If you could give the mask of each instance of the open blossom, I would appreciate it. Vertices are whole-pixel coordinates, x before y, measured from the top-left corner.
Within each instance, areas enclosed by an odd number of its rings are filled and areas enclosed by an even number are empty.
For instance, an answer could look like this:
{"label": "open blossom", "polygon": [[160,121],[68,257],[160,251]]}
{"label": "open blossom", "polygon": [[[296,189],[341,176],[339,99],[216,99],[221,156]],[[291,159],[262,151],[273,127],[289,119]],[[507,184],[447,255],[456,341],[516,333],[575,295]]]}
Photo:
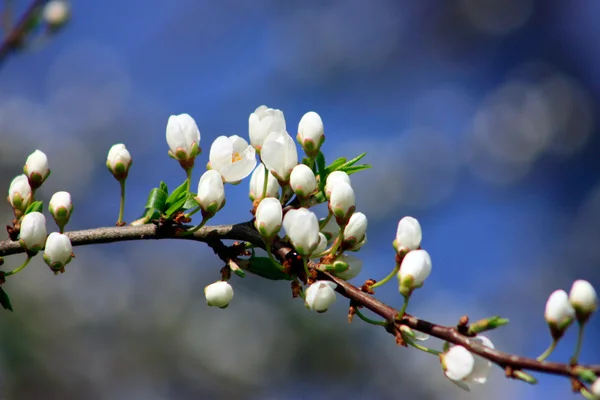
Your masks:
{"label": "open blossom", "polygon": [[318,153],[321,146],[325,139],[323,123],[321,117],[315,112],[311,111],[304,114],[299,123],[298,130],[297,139],[308,156],[314,158]]}
{"label": "open blossom", "polygon": [[317,247],[320,241],[319,232],[319,224],[316,215],[312,212],[305,208],[298,208],[300,209],[291,210],[287,212],[283,220],[283,227],[286,233],[298,254],[305,257],[309,257]]}
{"label": "open blossom", "polygon": [[[265,172],[265,167],[261,162],[255,169],[251,176],[250,183],[249,196],[252,201],[262,198],[264,188]],[[278,182],[271,172],[268,172],[267,177],[267,185],[265,195],[265,197],[273,197],[278,198],[279,194],[279,189],[280,187]]]}
{"label": "open blossom", "polygon": [[214,170],[208,170],[201,177],[198,186],[198,192],[195,199],[202,209],[202,210],[205,215],[212,216],[225,205],[225,193],[223,184],[220,173]]}
{"label": "open blossom", "polygon": [[234,295],[234,292],[232,287],[228,282],[224,281],[219,281],[205,287],[204,291],[207,302],[208,305],[220,308],[225,308],[228,306]]}
{"label": "open blossom", "polygon": [[397,275],[399,283],[399,289],[401,294],[405,296],[409,295],[413,290],[422,286],[426,278],[431,274],[432,264],[430,256],[426,250],[415,250],[408,253],[403,260]]}
{"label": "open blossom", "polygon": [[337,286],[336,283],[329,281],[317,281],[309,286],[305,294],[305,305],[310,309],[319,312],[324,312],[336,301],[336,295],[334,290]]}
{"label": "open blossom", "polygon": [[183,168],[188,168],[193,167],[195,157],[200,153],[200,132],[194,119],[189,114],[182,114],[178,115],[171,115],[168,120],[166,130],[166,139],[170,149],[169,155],[180,162]]}
{"label": "open blossom", "polygon": [[415,250],[420,247],[422,238],[422,232],[421,227],[417,219],[408,216],[400,219],[397,229],[396,237],[393,243],[394,247],[398,253],[409,250]]}
{"label": "open blossom", "polygon": [[261,236],[267,240],[272,238],[279,233],[282,223],[282,207],[280,201],[274,198],[264,198],[259,204],[256,211],[255,227],[261,235]]}
{"label": "open blossom", "polygon": [[24,174],[28,177],[31,187],[35,189],[41,186],[41,185],[46,179],[49,176],[50,172],[48,164],[48,160],[46,154],[39,150],[35,150],[32,154],[29,155],[26,161],[25,165],[23,169]]}
{"label": "open blossom", "polygon": [[43,247],[46,241],[46,221],[44,215],[39,212],[30,212],[24,216],[21,224],[19,240],[22,246],[29,252],[35,253]]}
{"label": "open blossom", "polygon": [[351,181],[349,176],[346,172],[340,171],[334,171],[327,176],[325,188],[327,199],[329,199],[333,190],[338,184],[343,183],[350,185]]}
{"label": "open blossom", "polygon": [[595,289],[588,281],[582,280],[578,280],[573,283],[569,296],[569,300],[576,312],[577,319],[582,323],[585,323],[589,317],[597,308],[597,295]]}
{"label": "open blossom", "polygon": [[294,141],[286,131],[277,131],[269,134],[264,141],[261,152],[261,159],[269,171],[278,179],[280,183],[288,183],[292,170],[298,163],[298,155],[296,145]]}
{"label": "open blossom", "polygon": [[71,261],[72,255],[72,245],[70,240],[66,235],[55,232],[51,232],[46,241],[43,258],[47,265],[54,271],[60,271]]}
{"label": "open blossom", "polygon": [[[468,391],[468,383],[484,384],[487,380],[492,365],[490,361],[472,353],[462,346],[452,346],[441,358],[445,375],[459,386]],[[478,342],[482,345],[493,349],[494,347],[490,339],[484,336],[478,336],[469,340]]]}
{"label": "open blossom", "polygon": [[8,196],[8,200],[12,207],[17,211],[18,211],[19,215],[25,212],[31,201],[32,195],[32,190],[30,186],[29,181],[26,175],[22,174],[14,178],[11,183],[9,187]]}
{"label": "open blossom", "polygon": [[567,293],[563,290],[556,290],[548,298],[545,309],[545,318],[550,328],[552,336],[555,340],[560,338],[573,321],[575,316],[575,311],[569,300]]}
{"label": "open blossom", "polygon": [[293,169],[291,173],[290,180],[290,185],[295,194],[301,198],[308,198],[317,191],[317,183],[315,175],[311,168],[304,164],[297,164]]}
{"label": "open blossom", "polygon": [[255,110],[249,117],[249,135],[252,146],[259,152],[261,152],[263,143],[268,135],[272,132],[284,132],[286,129],[285,119],[282,111],[262,105]]}
{"label": "open blossom", "polygon": [[107,157],[106,165],[115,178],[119,181],[123,180],[127,178],[129,169],[132,163],[132,159],[129,152],[124,144],[119,143],[112,146],[109,151]]}
{"label": "open blossom", "polygon": [[247,177],[252,171],[256,165],[255,149],[251,146],[242,138],[236,135],[228,137],[222,136],[216,138],[211,147],[209,156],[210,164],[210,168],[219,172],[225,182],[232,183],[238,182]]}

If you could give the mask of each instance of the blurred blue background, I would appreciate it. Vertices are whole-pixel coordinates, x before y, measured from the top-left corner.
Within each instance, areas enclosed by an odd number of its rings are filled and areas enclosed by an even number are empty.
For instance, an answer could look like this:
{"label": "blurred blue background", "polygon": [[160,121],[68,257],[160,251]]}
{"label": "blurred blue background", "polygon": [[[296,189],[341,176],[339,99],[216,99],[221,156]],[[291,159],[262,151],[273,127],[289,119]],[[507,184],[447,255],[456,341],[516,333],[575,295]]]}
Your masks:
{"label": "blurred blue background", "polygon": [[[134,158],[128,185],[126,221],[140,216],[148,191],[163,179],[174,189],[185,177],[178,164],[166,156],[165,128],[168,115],[187,112],[197,120],[204,150],[193,176],[201,176],[212,140],[221,134],[248,136],[248,115],[261,104],[283,110],[292,136],[303,113],[314,110],[324,119],[326,138],[323,150],[328,159],[368,152],[366,159],[374,168],[352,177],[358,209],[369,217],[369,244],[358,254],[366,264],[356,283],[385,276],[393,266],[392,242],[398,220],[407,214],[419,218],[424,232],[423,246],[433,257],[433,272],[423,288],[415,293],[409,312],[449,326],[466,313],[473,320],[497,314],[512,320],[509,326],[489,334],[499,349],[535,357],[550,343],[542,312],[548,295],[558,287],[568,291],[574,279],[583,278],[600,288],[600,130],[597,122],[600,60],[597,1],[471,0],[446,1],[354,0],[308,1],[109,1],[72,3],[71,23],[49,40],[35,42],[4,62],[0,70],[0,184],[6,189],[30,152],[40,148],[48,155],[52,174],[39,193],[47,201],[56,190],[70,190],[76,207],[70,230],[112,225],[118,214],[118,186],[104,165],[107,151],[113,143],[124,142]],[[574,399],[566,379],[538,375],[539,386],[506,380],[497,368],[486,385],[464,393],[444,378],[436,358],[396,346],[389,334],[359,322],[346,324],[346,303],[340,299],[325,315],[307,312],[300,301],[291,301],[287,283],[234,278],[235,298],[226,311],[206,307],[202,289],[219,278],[219,260],[201,243],[162,242],[116,244],[79,248],[66,273],[56,277],[38,260],[5,285],[17,312],[0,315],[0,399],[147,399],[228,398],[253,399],[393,399]],[[227,188],[227,206],[213,222],[230,223],[248,220],[247,181]],[[600,322],[596,315],[588,328],[581,362],[598,363]],[[574,329],[551,358],[567,362],[574,346]],[[393,283],[378,292],[378,297],[398,307],[402,301]],[[5,270],[21,263],[21,256],[7,257]],[[0,213],[8,225],[11,209],[3,202]],[[15,1],[17,12],[27,3]]]}

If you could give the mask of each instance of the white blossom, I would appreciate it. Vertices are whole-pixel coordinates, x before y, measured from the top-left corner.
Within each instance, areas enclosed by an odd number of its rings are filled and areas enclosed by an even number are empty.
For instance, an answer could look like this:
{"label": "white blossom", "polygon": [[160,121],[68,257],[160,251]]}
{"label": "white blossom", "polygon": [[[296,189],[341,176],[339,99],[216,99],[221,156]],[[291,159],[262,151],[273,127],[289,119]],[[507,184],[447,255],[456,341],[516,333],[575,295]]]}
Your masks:
{"label": "white blossom", "polygon": [[47,177],[49,176],[50,172],[48,164],[48,160],[46,154],[39,150],[35,150],[32,154],[29,155],[26,161],[25,165],[23,169],[24,173],[28,178],[31,186],[33,189],[40,187]]}
{"label": "white blossom", "polygon": [[283,220],[283,227],[295,249],[301,256],[308,257],[312,254],[317,247],[320,240],[318,219],[314,213],[305,208],[301,208],[288,211]]}
{"label": "white blossom", "polygon": [[263,238],[269,239],[272,238],[279,233],[282,223],[282,207],[280,201],[274,198],[264,198],[259,204],[256,211],[255,227]]}
{"label": "white blossom", "polygon": [[306,291],[305,296],[305,305],[310,309],[319,312],[324,312],[336,301],[336,295],[334,289],[338,286],[334,282],[326,281],[317,281],[310,285]]}
{"label": "white blossom", "polygon": [[236,183],[247,177],[252,171],[256,165],[255,149],[251,146],[242,138],[236,135],[228,137],[224,136],[217,137],[211,146],[209,157],[210,163],[210,168],[219,172],[225,182],[232,183]]}
{"label": "white blossom", "polygon": [[304,164],[297,164],[293,169],[290,176],[290,185],[292,189],[297,196],[301,198],[307,198],[314,194],[317,190],[317,183],[315,175],[311,168]]}
{"label": "white blossom", "polygon": [[168,120],[166,130],[166,140],[170,148],[169,155],[180,162],[183,168],[189,168],[193,166],[195,157],[201,152],[200,143],[201,137],[200,132],[194,119],[189,115],[184,113],[179,115],[171,115]]}
{"label": "white blossom", "polygon": [[71,261],[72,255],[72,245],[70,240],[66,235],[55,232],[51,232],[46,241],[43,258],[47,265],[54,271],[60,271]]}
{"label": "white blossom", "polygon": [[199,180],[197,196],[194,198],[201,207],[204,213],[208,215],[213,215],[223,207],[225,203],[225,195],[223,182],[220,173],[214,170],[209,170],[204,173]]}
{"label": "white blossom", "polygon": [[261,152],[263,143],[268,135],[272,132],[284,132],[286,129],[285,119],[282,111],[276,109],[272,109],[262,105],[255,110],[249,117],[249,135],[252,146],[259,152]]}
{"label": "white blossom", "polygon": [[205,287],[204,292],[208,305],[220,308],[225,308],[228,306],[234,295],[234,292],[232,287],[228,282],[224,281],[219,281],[209,285]]}
{"label": "white blossom", "polygon": [[[445,375],[459,386],[466,390],[469,390],[468,384],[486,384],[492,365],[490,361],[480,356],[473,354],[462,346],[452,346],[442,357],[442,363]],[[479,336],[469,339],[478,343],[494,350],[494,346],[490,339],[484,336]]]}
{"label": "white blossom", "polygon": [[12,207],[21,214],[25,212],[31,201],[32,197],[32,190],[28,179],[26,175],[22,174],[23,175],[19,175],[13,179],[9,187],[8,194],[8,200]]}
{"label": "white blossom", "polygon": [[317,155],[322,144],[325,140],[323,123],[321,117],[316,112],[310,111],[303,115],[299,123],[298,128],[297,140],[301,145],[308,156],[313,158]]}
{"label": "white blossom", "polygon": [[403,259],[399,271],[397,275],[399,283],[399,290],[401,294],[405,296],[409,295],[413,290],[422,286],[426,278],[430,275],[432,267],[431,258],[427,251],[423,250],[415,250],[409,252]]}
{"label": "white blossom", "polygon": [[109,150],[106,163],[107,167],[116,179],[120,181],[127,178],[129,169],[132,163],[132,159],[129,152],[124,144],[119,143],[112,146]]}
{"label": "white blossom", "polygon": [[261,159],[268,170],[272,172],[275,177],[282,183],[288,183],[292,170],[298,163],[298,157],[296,145],[294,141],[286,131],[277,131],[269,134],[263,142],[261,153]]}
{"label": "white blossom", "polygon": [[24,248],[29,252],[34,253],[38,251],[44,246],[46,239],[46,221],[44,215],[39,212],[30,212],[24,216],[21,222],[19,241]]}
{"label": "white blossom", "polygon": [[[250,182],[249,195],[250,199],[254,201],[254,200],[261,199],[264,187],[265,171],[265,166],[261,163],[254,169],[254,171],[251,176]],[[268,172],[267,179],[267,186],[266,190],[265,197],[273,197],[278,198],[279,192],[280,187],[278,182],[271,172]]]}
{"label": "white blossom", "polygon": [[327,176],[325,188],[326,195],[327,199],[329,199],[334,188],[340,183],[345,183],[351,186],[351,181],[349,176],[346,172],[340,171],[334,171]]}
{"label": "white blossom", "polygon": [[48,1],[44,7],[43,14],[43,19],[51,28],[56,29],[62,26],[69,20],[70,16],[70,7],[68,2],[64,0],[52,0]]}
{"label": "white blossom", "polygon": [[422,232],[421,227],[417,219],[408,216],[401,219],[398,224],[396,236],[393,245],[398,253],[409,250],[415,250],[420,247],[422,238]]}

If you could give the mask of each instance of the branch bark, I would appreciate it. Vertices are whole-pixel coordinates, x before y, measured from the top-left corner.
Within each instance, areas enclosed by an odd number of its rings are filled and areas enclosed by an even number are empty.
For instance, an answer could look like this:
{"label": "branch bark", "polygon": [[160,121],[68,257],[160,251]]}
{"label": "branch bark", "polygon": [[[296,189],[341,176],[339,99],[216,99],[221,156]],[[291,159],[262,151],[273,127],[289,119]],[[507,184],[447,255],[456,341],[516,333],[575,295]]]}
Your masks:
{"label": "branch bark", "polygon": [[41,7],[45,4],[47,0],[34,0],[25,11],[10,32],[7,33],[0,44],[0,66],[9,55],[21,45],[23,39],[26,35],[31,19],[34,18],[36,13],[40,12]]}
{"label": "branch bark", "polygon": [[[345,281],[326,272],[317,270],[318,279],[334,281],[337,285],[337,292],[357,305],[368,309],[388,322],[387,331],[393,334],[403,325],[455,345],[459,345],[497,365],[507,371],[507,376],[511,376],[510,371],[529,370],[579,379],[579,372],[583,369],[591,369],[596,375],[600,374],[600,365],[583,365],[573,366],[569,364],[547,361],[538,361],[534,359],[511,354],[487,347],[477,343],[468,336],[461,334],[456,327],[442,326],[407,314],[399,321],[395,320],[399,311],[379,301],[373,296]],[[178,226],[160,226],[152,224],[138,226],[108,227],[67,232],[74,246],[137,240],[177,239],[192,240],[208,243],[226,239],[249,242],[264,249],[264,243],[253,225],[253,220],[238,224],[203,227],[192,235],[184,235],[184,230]],[[25,252],[17,241],[6,240],[0,243],[0,257]],[[287,253],[294,250],[282,241],[273,247],[278,258],[283,261]]]}

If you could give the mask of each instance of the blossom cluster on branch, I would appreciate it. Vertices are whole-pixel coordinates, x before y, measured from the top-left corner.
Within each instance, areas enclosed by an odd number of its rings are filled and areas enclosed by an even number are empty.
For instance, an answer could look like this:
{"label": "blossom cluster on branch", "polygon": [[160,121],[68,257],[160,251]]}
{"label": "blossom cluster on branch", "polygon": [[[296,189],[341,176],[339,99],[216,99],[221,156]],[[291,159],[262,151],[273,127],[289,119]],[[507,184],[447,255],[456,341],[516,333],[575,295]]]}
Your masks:
{"label": "blossom cluster on branch", "polygon": [[[444,376],[467,391],[470,384],[484,384],[494,363],[504,368],[508,377],[535,384],[535,378],[523,370],[528,369],[562,374],[572,379],[572,388],[587,398],[600,398],[599,368],[578,365],[585,325],[597,307],[597,296],[592,284],[581,279],[574,283],[569,294],[561,290],[551,293],[544,313],[552,339],[549,348],[535,360],[499,353],[489,338],[481,333],[507,324],[508,320],[498,317],[486,318],[470,324],[466,317],[454,328],[442,327],[416,319],[407,312],[410,298],[422,287],[432,271],[432,259],[422,246],[422,228],[417,218],[406,216],[399,220],[393,244],[395,262],[387,276],[378,281],[370,279],[358,287],[345,282],[356,277],[363,269],[363,261],[350,253],[358,253],[367,242],[367,216],[357,210],[351,175],[371,166],[359,163],[365,153],[352,159],[340,158],[328,164],[321,149],[326,139],[322,117],[312,111],[305,114],[299,122],[295,139],[288,133],[283,111],[260,105],[249,117],[249,141],[239,136],[220,136],[211,143],[206,169],[200,178],[194,193],[190,176],[202,151],[200,130],[195,120],[188,114],[173,115],[167,120],[166,135],[169,156],[177,161],[185,172],[185,181],[171,192],[164,181],[151,190],[140,217],[128,225],[123,219],[127,178],[132,164],[132,155],[123,143],[115,144],[108,151],[106,166],[120,185],[120,209],[112,237],[101,239],[93,234],[77,239],[77,245],[120,240],[119,232],[146,226],[152,227],[155,238],[200,239],[209,244],[224,263],[219,281],[207,285],[204,290],[207,305],[226,309],[233,299],[232,274],[243,278],[247,271],[267,279],[289,281],[293,298],[302,298],[307,309],[320,313],[325,313],[341,294],[349,299],[349,320],[356,316],[367,323],[384,328],[395,335],[398,344],[415,348],[438,357]],[[64,231],[74,210],[70,194],[65,191],[56,192],[48,203],[48,210],[59,230],[48,235],[42,200],[36,199],[36,191],[50,176],[48,157],[37,149],[26,160],[22,174],[14,178],[8,190],[8,200],[14,211],[13,223],[7,227],[9,240],[0,243],[0,256],[22,252],[26,254],[26,260],[14,269],[0,272],[0,285],[24,269],[33,257],[43,250],[43,259],[54,274],[62,273],[73,257],[73,242],[77,233]],[[245,227],[246,233],[235,236],[230,228],[223,234],[205,224],[226,206],[226,186],[238,184],[248,177],[252,219]],[[577,346],[569,363],[564,365],[545,362],[573,322],[577,322],[579,332]],[[378,303],[372,296],[376,290],[394,280],[404,301],[399,311]],[[12,305],[4,286],[0,286],[0,302],[4,308],[12,311]],[[444,340],[440,350],[423,344],[431,335]],[[327,214],[320,217],[313,210],[318,204],[327,204]],[[372,319],[361,312],[364,307],[378,314],[383,320]],[[222,242],[226,239],[239,239],[229,247]]]}

